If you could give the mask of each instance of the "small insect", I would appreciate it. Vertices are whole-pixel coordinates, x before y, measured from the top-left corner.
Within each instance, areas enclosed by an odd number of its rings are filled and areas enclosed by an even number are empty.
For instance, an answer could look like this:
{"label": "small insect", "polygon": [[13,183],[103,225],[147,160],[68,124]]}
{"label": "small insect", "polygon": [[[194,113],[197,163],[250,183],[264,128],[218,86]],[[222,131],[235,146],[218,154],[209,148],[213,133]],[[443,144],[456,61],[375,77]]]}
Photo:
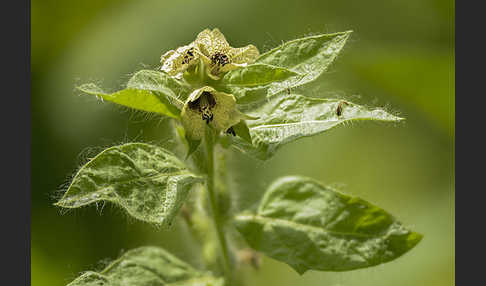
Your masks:
{"label": "small insect", "polygon": [[230,135],[236,136],[236,134],[233,128],[234,127],[231,127],[227,130],[226,131],[227,134],[232,134]]}
{"label": "small insect", "polygon": [[345,101],[341,101],[338,105],[336,111],[336,113],[338,117],[342,115],[343,107],[343,105],[349,105],[349,103]]}
{"label": "small insect", "polygon": [[214,116],[212,110],[212,109],[216,104],[216,102],[213,96],[210,92],[204,91],[198,99],[194,101],[189,103],[189,108],[193,109],[191,110],[196,110],[201,113],[202,119],[203,120],[208,124],[212,121]]}

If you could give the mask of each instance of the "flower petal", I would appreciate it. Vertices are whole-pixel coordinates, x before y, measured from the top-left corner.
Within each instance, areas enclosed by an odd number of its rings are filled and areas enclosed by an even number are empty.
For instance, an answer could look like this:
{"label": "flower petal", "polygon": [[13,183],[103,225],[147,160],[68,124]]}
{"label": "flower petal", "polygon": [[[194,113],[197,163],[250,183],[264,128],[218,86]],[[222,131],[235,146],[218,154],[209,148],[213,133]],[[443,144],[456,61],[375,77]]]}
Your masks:
{"label": "flower petal", "polygon": [[237,68],[246,66],[249,63],[253,63],[259,56],[259,50],[253,45],[249,45],[239,48],[231,48],[223,34],[216,28],[212,30],[206,29],[200,33],[198,35],[194,43],[197,47],[201,57],[208,68],[207,69],[207,75],[214,80],[220,79],[220,74],[233,70]]}
{"label": "flower petal", "polygon": [[216,28],[212,30],[206,29],[199,33],[195,41],[195,43],[198,48],[206,57],[211,58],[211,56],[218,52],[223,53],[228,53],[230,47],[223,34],[219,31],[220,30]]}
{"label": "flower petal", "polygon": [[244,63],[249,64],[255,62],[257,58],[258,58],[260,54],[258,50],[255,46],[250,44],[244,47],[238,48],[230,48],[229,55],[230,58],[232,63],[236,64],[240,64]]}
{"label": "flower petal", "polygon": [[196,49],[193,44],[182,46],[175,50],[171,50],[161,56],[161,61],[162,65],[161,70],[172,76],[183,73],[186,69],[198,62],[199,55],[196,51]]}
{"label": "flower petal", "polygon": [[[205,124],[209,124],[218,132],[225,131],[234,125],[239,123],[243,119],[247,118],[247,116],[236,109],[236,100],[233,95],[216,91],[213,87],[206,86],[199,89],[190,94],[181,112],[181,118],[187,137],[193,140],[199,140],[203,138],[205,130]],[[207,122],[203,119],[201,111],[194,107],[194,104],[200,99],[204,92],[209,92],[212,96],[215,103],[214,106],[211,106],[211,111],[213,116],[212,120]]]}

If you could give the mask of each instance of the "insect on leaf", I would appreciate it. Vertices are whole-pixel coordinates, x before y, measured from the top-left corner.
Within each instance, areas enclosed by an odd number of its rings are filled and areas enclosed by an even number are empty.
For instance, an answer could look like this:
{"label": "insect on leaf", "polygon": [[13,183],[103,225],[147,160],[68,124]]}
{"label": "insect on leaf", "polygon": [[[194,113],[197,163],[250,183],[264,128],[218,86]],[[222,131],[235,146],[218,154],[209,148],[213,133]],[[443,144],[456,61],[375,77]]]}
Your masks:
{"label": "insect on leaf", "polygon": [[343,105],[343,101],[338,99],[326,99],[306,97],[298,94],[278,94],[269,98],[267,102],[254,109],[249,115],[258,117],[260,119],[247,121],[250,131],[253,144],[235,138],[233,147],[242,152],[253,157],[263,160],[270,158],[281,146],[301,138],[316,135],[331,129],[346,122],[359,121],[372,121],[397,122],[404,119],[388,113],[380,108],[369,108],[349,102]]}
{"label": "insect on leaf", "polygon": [[277,180],[269,187],[260,204],[256,214],[240,214],[235,217],[235,225],[251,247],[273,258],[288,264],[301,275],[308,270],[335,271],[345,271],[373,266],[394,260],[415,247],[422,240],[422,235],[406,228],[391,215],[382,209],[356,197],[352,197],[338,192],[311,179],[303,177],[284,177]]}

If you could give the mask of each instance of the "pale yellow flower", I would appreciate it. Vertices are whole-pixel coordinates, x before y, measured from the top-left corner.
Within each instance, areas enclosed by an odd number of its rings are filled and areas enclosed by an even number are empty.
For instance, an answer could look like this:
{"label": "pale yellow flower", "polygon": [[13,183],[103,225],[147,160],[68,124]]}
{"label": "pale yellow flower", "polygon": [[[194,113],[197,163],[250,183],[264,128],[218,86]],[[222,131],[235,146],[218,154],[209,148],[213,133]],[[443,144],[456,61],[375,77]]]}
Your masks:
{"label": "pale yellow flower", "polygon": [[236,109],[236,98],[232,95],[216,91],[213,87],[206,86],[196,90],[190,94],[181,112],[181,119],[188,138],[195,140],[200,140],[204,137],[206,124],[214,128],[217,132],[226,131],[231,127],[244,119],[252,118],[245,115]]}
{"label": "pale yellow flower", "polygon": [[223,34],[217,28],[212,30],[206,29],[199,33],[195,41],[188,45],[179,48],[175,50],[171,50],[161,56],[161,70],[172,76],[181,78],[183,73],[190,67],[199,63],[201,59],[206,67],[207,75],[215,80],[219,79],[221,74],[237,68],[242,67],[254,62],[259,56],[259,51],[255,46],[251,45],[239,48],[230,47]]}
{"label": "pale yellow flower", "polygon": [[254,62],[259,56],[259,50],[252,44],[239,48],[234,48],[229,45],[224,36],[217,28],[212,30],[206,29],[199,33],[194,43],[197,48],[197,50],[200,54],[201,58],[208,67],[208,75],[214,79],[219,79],[221,73],[224,73],[237,68],[246,66],[246,65]]}
{"label": "pale yellow flower", "polygon": [[195,52],[195,46],[191,43],[190,45],[182,46],[175,50],[171,50],[167,52],[161,56],[161,61],[162,65],[161,70],[172,76],[180,77],[185,70],[191,66],[198,63],[199,54]]}

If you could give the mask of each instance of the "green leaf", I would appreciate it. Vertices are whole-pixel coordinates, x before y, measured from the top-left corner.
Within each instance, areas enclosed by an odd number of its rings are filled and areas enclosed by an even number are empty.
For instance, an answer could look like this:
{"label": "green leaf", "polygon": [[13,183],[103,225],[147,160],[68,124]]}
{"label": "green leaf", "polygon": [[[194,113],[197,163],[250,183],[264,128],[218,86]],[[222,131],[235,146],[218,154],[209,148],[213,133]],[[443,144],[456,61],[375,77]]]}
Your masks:
{"label": "green leaf", "polygon": [[331,99],[311,98],[296,94],[278,94],[269,98],[268,101],[252,111],[250,115],[260,117],[256,120],[251,120],[247,122],[250,132],[253,144],[235,138],[233,147],[244,153],[262,160],[265,160],[273,156],[277,149],[286,144],[303,137],[312,136],[329,130],[343,123],[364,120],[396,122],[404,119],[393,115],[392,115],[380,108],[369,108],[338,99]]}
{"label": "green leaf", "polygon": [[140,220],[165,226],[170,225],[183,203],[186,199],[191,188],[196,183],[201,182],[202,178],[195,175],[188,170],[184,164],[171,153],[160,147],[142,143],[131,143],[107,148],[92,159],[78,171],[63,197],[56,205],[66,208],[76,208],[101,201],[112,202],[122,207],[132,216]]}
{"label": "green leaf", "polygon": [[325,70],[334,60],[341,50],[352,31],[346,31],[337,33],[311,36],[293,40],[285,43],[263,54],[257,59],[256,63],[261,63],[284,67],[300,73],[312,72]]}
{"label": "green leaf", "polygon": [[251,87],[267,85],[276,82],[284,80],[298,74],[285,68],[264,64],[253,64],[245,67],[230,71],[224,76],[222,80],[222,84],[229,86],[244,87]]}
{"label": "green leaf", "polygon": [[235,132],[236,135],[240,137],[247,142],[251,144],[252,142],[252,141],[248,126],[244,120],[241,120],[239,123],[233,126],[232,127]]}
{"label": "green leaf", "polygon": [[161,248],[148,246],[149,247],[142,247],[128,251],[109,265],[99,273],[91,271],[86,272],[69,284],[67,286],[119,286],[123,285],[138,286],[174,285],[183,286],[221,286],[225,283],[222,278],[216,278],[209,273],[205,273],[197,270]]}
{"label": "green leaf", "polygon": [[175,129],[177,134],[181,140],[187,148],[187,152],[185,156],[186,161],[189,157],[191,155],[196,151],[199,146],[201,142],[201,140],[191,140],[193,139],[187,137],[186,135],[186,131],[182,125],[176,123],[174,126]]}
{"label": "green leaf", "polygon": [[191,91],[191,87],[187,84],[166,74],[166,73],[153,70],[140,70],[133,75],[130,79],[127,84],[127,88],[133,89],[146,90],[157,92],[168,95],[171,100],[180,108],[182,108],[183,103],[187,98]]}
{"label": "green leaf", "polygon": [[262,100],[275,94],[298,87],[313,81],[329,68],[336,58],[344,46],[352,31],[348,31],[331,34],[326,34],[307,37],[290,41],[261,55],[254,64],[264,64],[284,68],[296,74],[283,80],[279,81],[263,86],[235,87],[231,87],[231,93],[236,97],[239,104],[248,104],[253,102]]}
{"label": "green leaf", "polygon": [[143,111],[156,113],[175,118],[179,118],[181,108],[190,91],[188,86],[162,72],[146,70],[143,70],[136,73],[127,83],[127,88],[113,93],[106,93],[93,83],[86,84],[76,87],[82,92],[100,97],[105,100],[128,107]]}
{"label": "green leaf", "polygon": [[201,143],[202,140],[193,140],[189,138],[186,138],[187,141],[188,151],[185,158],[186,159],[195,152]]}
{"label": "green leaf", "polygon": [[266,192],[256,214],[242,214],[235,217],[235,225],[251,247],[273,258],[289,264],[301,275],[309,269],[325,271],[345,271],[373,266],[393,260],[410,250],[422,240],[422,235],[407,229],[391,215],[385,211],[357,197],[352,197],[342,194],[311,179],[302,177],[284,177],[275,181]]}

